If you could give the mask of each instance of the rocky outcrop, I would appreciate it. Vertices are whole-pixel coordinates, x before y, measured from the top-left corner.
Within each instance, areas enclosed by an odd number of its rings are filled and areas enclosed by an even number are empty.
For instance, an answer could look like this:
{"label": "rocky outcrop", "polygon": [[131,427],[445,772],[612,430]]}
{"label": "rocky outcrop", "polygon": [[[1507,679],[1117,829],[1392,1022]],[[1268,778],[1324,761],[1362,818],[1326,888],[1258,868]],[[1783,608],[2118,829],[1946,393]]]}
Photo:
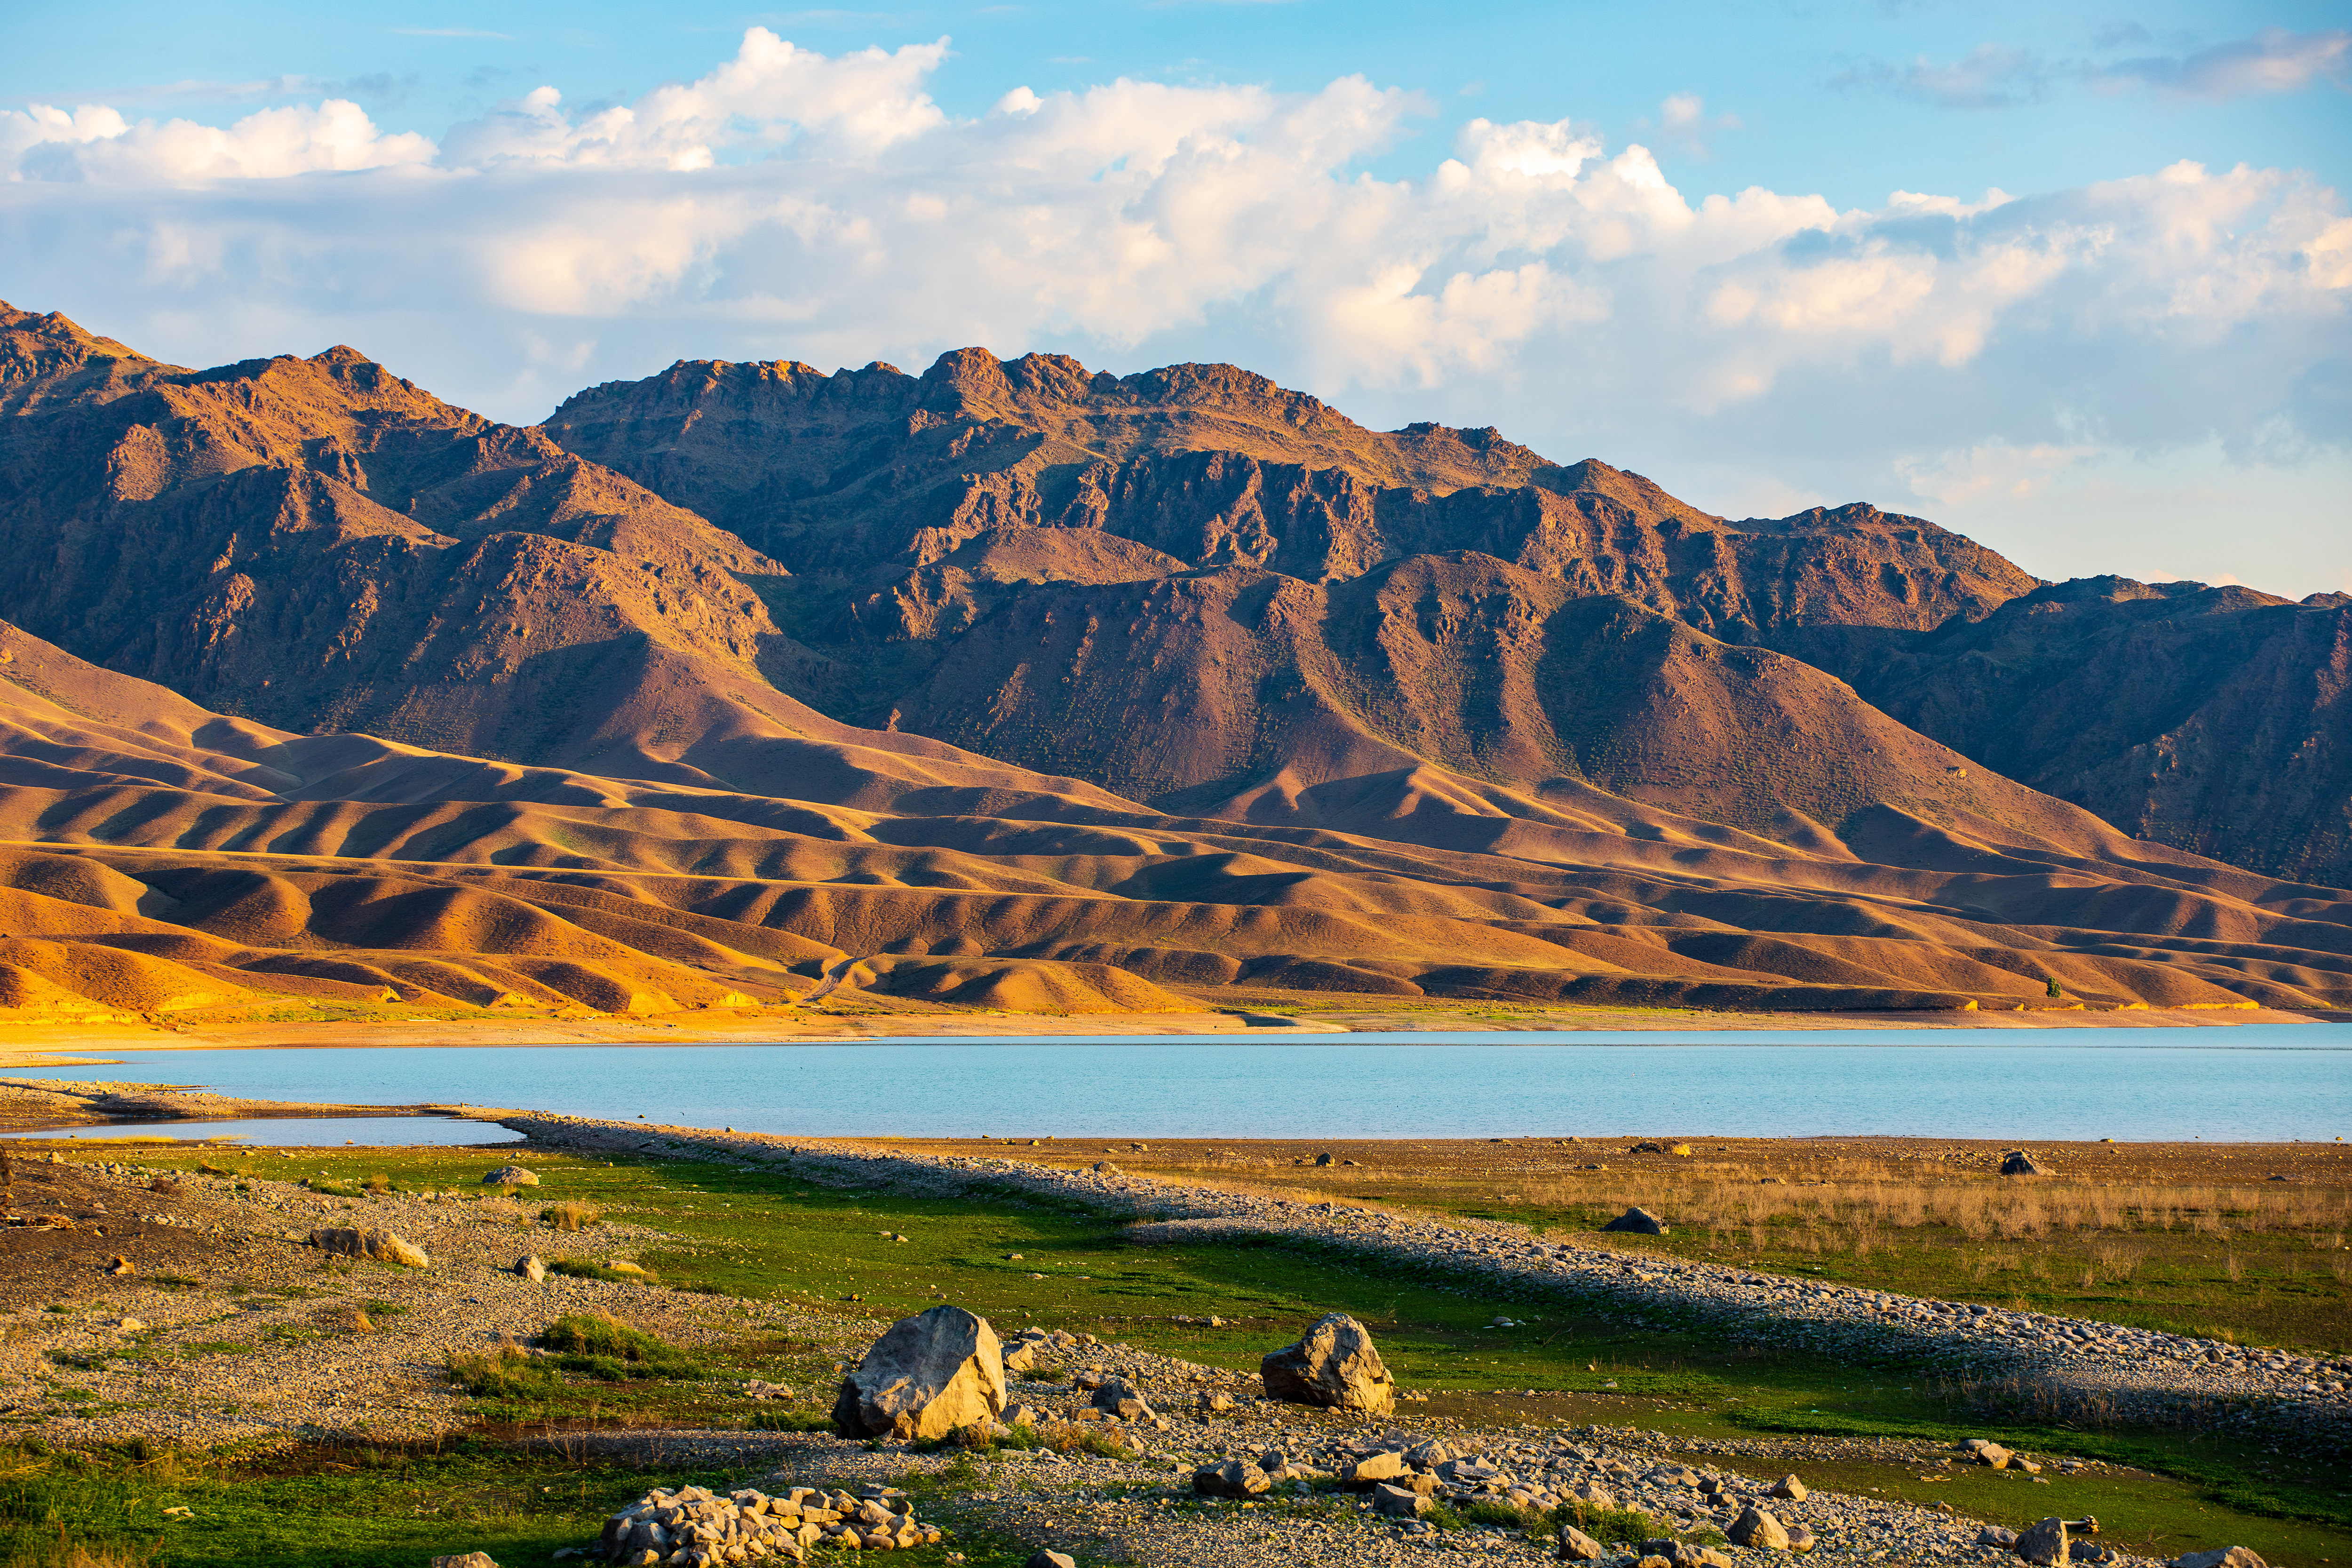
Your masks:
{"label": "rocky outcrop", "polygon": [[1268,1396],[1288,1402],[1380,1415],[1394,1408],[1395,1384],[1373,1343],[1369,1331],[1351,1316],[1336,1312],[1325,1315],[1297,1342],[1263,1357],[1260,1370]]}
{"label": "rocky outcrop", "polygon": [[364,1258],[404,1268],[422,1269],[429,1267],[429,1258],[424,1249],[388,1230],[377,1228],[321,1227],[310,1231],[308,1243],[333,1256]]}
{"label": "rocky outcrop", "polygon": [[999,1341],[988,1321],[963,1309],[943,1304],[892,1324],[845,1377],[832,1415],[837,1431],[845,1437],[888,1436],[903,1439],[929,1440],[996,1418],[1005,1407],[1005,1384]]}

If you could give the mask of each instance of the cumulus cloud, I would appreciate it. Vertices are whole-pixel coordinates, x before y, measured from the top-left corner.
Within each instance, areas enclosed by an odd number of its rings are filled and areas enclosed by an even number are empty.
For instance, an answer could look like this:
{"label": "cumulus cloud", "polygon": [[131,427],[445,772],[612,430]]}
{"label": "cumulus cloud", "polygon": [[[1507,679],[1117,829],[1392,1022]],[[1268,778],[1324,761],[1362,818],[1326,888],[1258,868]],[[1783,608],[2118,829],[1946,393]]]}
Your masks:
{"label": "cumulus cloud", "polygon": [[945,117],[920,87],[946,55],[947,40],[886,52],[877,48],[833,58],[796,47],[763,27],[750,28],[735,58],[692,83],[666,85],[632,104],[612,107],[574,121],[562,108],[558,89],[544,86],[485,119],[455,127],[445,140],[444,161],[464,168],[551,163],[687,171],[712,166],[726,155],[771,150],[801,136],[815,136],[850,153],[874,152],[945,124]]}
{"label": "cumulus cloud", "polygon": [[356,171],[424,163],[435,153],[432,142],[418,134],[381,135],[363,110],[348,100],[328,99],[313,106],[296,105],[258,110],[224,130],[184,120],[129,123],[112,107],[83,105],[69,112],[37,104],[24,111],[0,110],[0,162],[9,179],[100,181],[114,184],[164,184],[278,178],[319,171]]}
{"label": "cumulus cloud", "polygon": [[[1366,415],[1503,424],[1542,447],[1748,474],[1741,493],[1815,493],[1832,470],[1967,508],[2065,487],[2081,450],[2340,451],[2352,438],[2341,364],[2352,362],[2352,223],[2337,193],[2294,171],[2180,163],[2093,186],[2021,196],[1905,193],[1854,209],[1802,192],[1685,193],[1643,144],[1617,145],[1579,122],[1471,121],[1415,170],[1392,172],[1427,102],[1352,76],[1311,93],[1118,79],[1072,92],[1005,86],[984,114],[951,119],[929,96],[947,43],[823,56],[757,28],[711,73],[614,107],[575,113],[546,88],[431,140],[383,134],[349,101],[261,111],[226,129],[131,121],[103,105],[0,116],[0,234],[21,304],[66,309],[149,351],[207,362],[349,340],[459,402],[530,419],[584,381],[642,374],[681,354],[917,363],[946,347],[1056,348],[1118,370],[1188,357],[1239,360]],[[1705,123],[1697,100],[1660,111]]]}

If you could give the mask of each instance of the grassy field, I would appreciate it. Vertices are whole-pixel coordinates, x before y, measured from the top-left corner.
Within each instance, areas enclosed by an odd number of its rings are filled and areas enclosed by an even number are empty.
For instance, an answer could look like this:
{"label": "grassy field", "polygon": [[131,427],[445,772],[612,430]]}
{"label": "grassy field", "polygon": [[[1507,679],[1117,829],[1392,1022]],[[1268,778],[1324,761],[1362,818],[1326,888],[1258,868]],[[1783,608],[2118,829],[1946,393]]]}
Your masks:
{"label": "grassy field", "polygon": [[[2061,1174],[2022,1181],[1997,1175],[2000,1145],[1902,1140],[1704,1140],[1683,1145],[1690,1154],[1627,1153],[1627,1141],[1512,1141],[1398,1143],[1155,1143],[1142,1151],[1088,1142],[1080,1152],[1024,1142],[1020,1157],[1076,1165],[1112,1151],[1123,1167],[1168,1179],[1511,1221],[1565,1237],[1947,1300],[1970,1300],[2310,1352],[2352,1352],[2352,1155],[2338,1144],[2246,1148],[2077,1144],[2050,1154]],[[1638,1204],[1669,1221],[1666,1237],[1595,1237],[1598,1226]],[[976,1144],[922,1142],[925,1151],[974,1153]]]}
{"label": "grassy field", "polygon": [[[2096,1512],[2125,1542],[2164,1553],[2218,1542],[2250,1544],[2276,1564],[2352,1560],[2352,1506],[2337,1464],[2235,1438],[2139,1429],[2053,1432],[1998,1412],[1998,1391],[1948,1384],[1898,1367],[1858,1368],[1689,1333],[1629,1330],[1580,1313],[1574,1303],[1505,1300],[1315,1248],[1229,1244],[1139,1248],[1105,1218],[1030,1198],[945,1201],[831,1189],[766,1173],[682,1162],[604,1163],[546,1154],[530,1159],[543,1184],[527,1203],[497,1208],[543,1253],[587,1269],[632,1261],[671,1285],[886,1321],[946,1299],[1013,1328],[1031,1322],[1093,1332],[1207,1363],[1246,1369],[1324,1310],[1349,1310],[1370,1324],[1402,1384],[1433,1397],[1404,1411],[1490,1422],[1633,1424],[1694,1441],[1809,1433],[1916,1437],[1935,1443],[1987,1435],[2038,1453],[2073,1453],[2131,1468],[2037,1484],[1989,1472],[1933,1473],[1867,1460],[1805,1467],[1809,1480],[1924,1502],[1946,1498],[1963,1511],[2015,1526],[2050,1513]],[[757,1423],[762,1412],[693,1378],[567,1376],[530,1384],[483,1384],[486,1445],[428,1456],[370,1449],[287,1469],[277,1461],[209,1471],[205,1486],[268,1507],[307,1488],[350,1489],[342,1510],[382,1539],[338,1563],[404,1562],[459,1509],[482,1543],[581,1541],[614,1498],[653,1482],[633,1473],[535,1458],[499,1458],[499,1433],[551,1423]],[[110,1519],[150,1472],[125,1460],[76,1471],[55,1458],[24,1457],[0,1492],[0,1516],[33,1551],[54,1519]],[[263,1173],[324,1171],[364,1206],[370,1186],[470,1188],[498,1158],[478,1151],[320,1149],[283,1163],[271,1156],[205,1157]],[[709,1375],[821,1384],[831,1367],[814,1344],[771,1333],[708,1354]],[[167,1546],[157,1563],[275,1563],[304,1560],[260,1542],[248,1548]],[[650,1224],[681,1239],[643,1251],[615,1247],[591,1214]]]}

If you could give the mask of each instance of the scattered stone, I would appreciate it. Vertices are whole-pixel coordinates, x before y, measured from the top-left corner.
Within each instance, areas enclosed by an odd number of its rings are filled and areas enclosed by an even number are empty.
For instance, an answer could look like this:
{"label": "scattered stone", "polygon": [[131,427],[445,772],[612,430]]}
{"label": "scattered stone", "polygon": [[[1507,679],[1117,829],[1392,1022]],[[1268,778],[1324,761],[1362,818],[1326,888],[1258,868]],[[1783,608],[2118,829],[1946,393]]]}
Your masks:
{"label": "scattered stone", "polygon": [[1375,1486],[1372,1495],[1373,1509],[1376,1514],[1384,1517],[1417,1519],[1434,1506],[1429,1497],[1418,1491],[1386,1484]]}
{"label": "scattered stone", "polygon": [[1770,1490],[1769,1495],[1775,1498],[1801,1502],[1809,1497],[1809,1489],[1798,1476],[1792,1473],[1783,1477]]}
{"label": "scattered stone", "polygon": [[2021,1533],[2016,1542],[2015,1551],[2023,1561],[2048,1568],[2066,1568],[2070,1562],[2069,1533],[2065,1521],[2053,1517],[2043,1519]]}
{"label": "scattered stone", "polygon": [[1988,1439],[1973,1438],[1962,1441],[1958,1446],[1959,1450],[1973,1457],[1978,1463],[1998,1469],[2008,1468],[2013,1457],[2011,1451]]}
{"label": "scattered stone", "polygon": [[514,1271],[526,1279],[534,1283],[543,1283],[547,1276],[547,1268],[542,1259],[535,1255],[527,1255],[517,1261]]}
{"label": "scattered stone", "polygon": [[943,1304],[892,1324],[845,1377],[832,1416],[843,1437],[890,1436],[911,1440],[931,1440],[997,1416],[1005,1405],[1005,1387],[999,1339],[986,1321],[963,1309]]}
{"label": "scattered stone", "polygon": [[126,1333],[138,1333],[145,1331],[147,1325],[141,1320],[131,1317],[124,1317],[110,1325],[120,1331]]}
{"label": "scattered stone", "polygon": [[540,1177],[522,1166],[510,1164],[492,1171],[483,1177],[480,1184],[513,1187],[526,1187],[540,1185]]}
{"label": "scattered stone", "polygon": [[1774,1514],[1750,1504],[1725,1531],[1727,1537],[1733,1544],[1760,1550],[1787,1551],[1790,1545],[1790,1534]]}
{"label": "scattered stone", "polygon": [[1376,1483],[1392,1480],[1406,1473],[1409,1467],[1405,1457],[1402,1452],[1385,1451],[1360,1459],[1342,1473],[1343,1483],[1352,1488],[1369,1488]]}
{"label": "scattered stone", "polygon": [[105,1272],[113,1277],[124,1277],[135,1273],[135,1266],[125,1257],[119,1255],[110,1258]]}
{"label": "scattered stone", "polygon": [[1040,1549],[1030,1556],[1024,1563],[1024,1568],[1076,1568],[1076,1560],[1069,1555],[1047,1549]]}
{"label": "scattered stone", "polygon": [[440,1555],[432,1558],[430,1568],[499,1568],[499,1564],[486,1552],[477,1551],[460,1554]]}
{"label": "scattered stone", "polygon": [[2012,1150],[2003,1154],[2000,1173],[2004,1176],[2040,1176],[2054,1174],[2054,1168],[2037,1162],[2027,1151]]}
{"label": "scattered stone", "polygon": [[1154,1420],[1157,1415],[1138,1391],[1123,1378],[1115,1377],[1106,1381],[1094,1392],[1091,1401],[1093,1408],[1128,1422]]}
{"label": "scattered stone", "polygon": [[1228,1459],[1195,1469],[1192,1479],[1194,1489],[1201,1495],[1233,1498],[1247,1498],[1262,1494],[1269,1489],[1271,1483],[1259,1466],[1245,1460]]}
{"label": "scattered stone", "polygon": [[1234,1400],[1223,1392],[1205,1391],[1198,1395],[1197,1404],[1202,1410],[1212,1413],[1230,1412],[1237,1407]]}
{"label": "scattered stone", "polygon": [[1618,1232],[1661,1236],[1670,1233],[1669,1228],[1660,1218],[1639,1205],[1630,1208],[1622,1215],[1601,1227],[1603,1232]]}
{"label": "scattered stone", "polygon": [[429,1267],[429,1258],[423,1249],[389,1230],[380,1228],[320,1227],[310,1232],[309,1244],[331,1255],[369,1258],[405,1268],[424,1269]]}
{"label": "scattered stone", "polygon": [[1350,1316],[1335,1312],[1325,1315],[1296,1342],[1268,1354],[1262,1359],[1261,1373],[1268,1397],[1291,1403],[1383,1414],[1394,1407],[1394,1382],[1363,1325]]}
{"label": "scattered stone", "polygon": [[2013,1549],[2018,1542],[2017,1532],[2000,1526],[1987,1526],[1980,1530],[1975,1539],[1974,1544],[2004,1549]]}

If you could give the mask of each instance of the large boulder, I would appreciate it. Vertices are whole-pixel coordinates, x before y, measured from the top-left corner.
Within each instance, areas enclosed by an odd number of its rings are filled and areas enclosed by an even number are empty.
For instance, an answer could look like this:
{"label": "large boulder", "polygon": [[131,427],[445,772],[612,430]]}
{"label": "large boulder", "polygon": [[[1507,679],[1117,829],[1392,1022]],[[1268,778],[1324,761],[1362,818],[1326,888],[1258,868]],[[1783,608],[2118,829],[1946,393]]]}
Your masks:
{"label": "large boulder", "polygon": [[513,1188],[540,1185],[540,1178],[533,1173],[520,1165],[510,1164],[493,1170],[481,1179],[481,1185]]}
{"label": "large boulder", "polygon": [[1231,1458],[1196,1469],[1192,1479],[1195,1491],[1205,1497],[1247,1498],[1264,1494],[1272,1484],[1259,1466],[1247,1460]]}
{"label": "large boulder", "polygon": [[1596,1541],[1573,1526],[1564,1524],[1559,1528],[1556,1555],[1559,1561],[1570,1562],[1595,1563],[1612,1554]]}
{"label": "large boulder", "polygon": [[2172,1561],[2171,1568],[2268,1568],[2263,1559],[2249,1548],[2233,1546],[2183,1555]]}
{"label": "large boulder", "polygon": [[2037,1161],[2028,1151],[2013,1150],[2004,1152],[2000,1173],[2003,1176],[2039,1176],[2054,1174],[2054,1168]]}
{"label": "large boulder", "polygon": [[1790,1545],[1790,1533],[1776,1516],[1750,1504],[1724,1532],[1732,1544],[1759,1550],[1788,1551]]}
{"label": "large boulder", "polygon": [[310,1232],[308,1243],[335,1256],[365,1258],[406,1268],[428,1268],[429,1258],[422,1248],[390,1231],[382,1228],[320,1227]]}
{"label": "large boulder", "polygon": [[837,1432],[845,1437],[892,1436],[910,1440],[937,1439],[957,1430],[996,1418],[1005,1407],[1005,1384],[999,1341],[987,1321],[961,1308],[943,1304],[892,1324],[844,1379],[832,1415]]}
{"label": "large boulder", "polygon": [[2066,1522],[2055,1516],[2042,1520],[2021,1533],[2013,1548],[2021,1558],[2042,1568],[2067,1568],[2070,1562],[2070,1538]]}
{"label": "large boulder", "polygon": [[1622,1215],[1601,1227],[1605,1232],[1616,1232],[1662,1236],[1669,1233],[1669,1228],[1661,1218],[1641,1207],[1631,1207]]}
{"label": "large boulder", "polygon": [[1381,1414],[1394,1408],[1395,1384],[1363,1325],[1350,1316],[1334,1311],[1318,1320],[1297,1342],[1269,1353],[1262,1359],[1261,1373],[1267,1396],[1286,1402]]}

